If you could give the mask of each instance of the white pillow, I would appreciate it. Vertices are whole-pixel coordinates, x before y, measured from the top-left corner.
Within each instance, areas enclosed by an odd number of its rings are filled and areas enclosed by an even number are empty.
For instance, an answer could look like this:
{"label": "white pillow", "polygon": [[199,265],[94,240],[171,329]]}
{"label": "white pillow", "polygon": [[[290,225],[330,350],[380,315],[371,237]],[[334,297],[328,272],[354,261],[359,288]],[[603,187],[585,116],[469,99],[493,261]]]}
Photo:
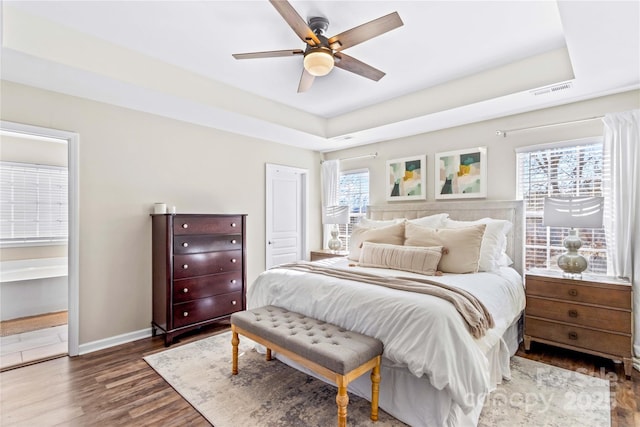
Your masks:
{"label": "white pillow", "polygon": [[403,218],[398,218],[390,220],[374,220],[363,217],[357,225],[370,228],[378,228],[396,224],[404,222],[406,220]]}
{"label": "white pillow", "polygon": [[507,261],[502,257],[505,255],[507,241],[506,236],[511,229],[513,225],[510,221],[487,218],[483,218],[475,221],[460,221],[449,219],[444,220],[444,228],[455,228],[468,227],[472,225],[482,224],[486,224],[485,232],[482,240],[479,267],[479,271],[493,271],[497,269]]}
{"label": "white pillow", "polygon": [[442,213],[440,214],[436,214],[419,218],[408,220],[407,221],[417,225],[432,228],[443,228],[446,221],[449,215],[448,213]]}
{"label": "white pillow", "polygon": [[359,261],[361,248],[363,242],[368,241],[376,243],[385,243],[398,245],[402,245],[404,242],[404,237],[405,223],[403,222],[397,224],[376,228],[363,227],[358,225],[354,225],[350,239],[349,252],[348,259],[355,261]]}
{"label": "white pillow", "polygon": [[443,249],[441,246],[435,247],[414,247],[367,242],[363,242],[359,261],[359,265],[363,267],[371,267],[386,268],[411,272],[427,275],[437,275],[437,267],[441,258]]}

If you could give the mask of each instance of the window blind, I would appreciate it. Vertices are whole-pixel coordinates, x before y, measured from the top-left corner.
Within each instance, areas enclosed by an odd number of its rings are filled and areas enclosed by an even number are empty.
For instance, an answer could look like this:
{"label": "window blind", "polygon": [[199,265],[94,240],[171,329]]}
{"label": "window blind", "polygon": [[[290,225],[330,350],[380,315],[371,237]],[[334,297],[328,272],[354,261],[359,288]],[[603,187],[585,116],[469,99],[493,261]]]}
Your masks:
{"label": "window blind", "polygon": [[29,244],[66,243],[68,235],[68,172],[66,167],[7,162],[0,162],[0,243],[4,246],[12,245]]}
{"label": "window blind", "polygon": [[[558,269],[557,258],[566,251],[562,244],[570,229],[565,227],[547,227],[543,225],[543,199],[548,196],[603,196],[603,169],[604,157],[602,141],[569,146],[561,145],[517,153],[518,198],[524,199],[525,211],[525,269],[538,268]],[[607,274],[606,243],[604,228],[598,229],[578,229],[578,234],[583,244],[579,251],[589,262],[588,272],[596,274]]]}
{"label": "window blind", "polygon": [[366,208],[369,204],[369,170],[356,170],[341,172],[339,182],[339,205],[346,205],[350,207],[349,224],[339,226],[340,230],[339,237],[343,244],[343,248],[347,249],[349,247],[350,237],[354,225],[360,221],[360,218],[366,215]]}

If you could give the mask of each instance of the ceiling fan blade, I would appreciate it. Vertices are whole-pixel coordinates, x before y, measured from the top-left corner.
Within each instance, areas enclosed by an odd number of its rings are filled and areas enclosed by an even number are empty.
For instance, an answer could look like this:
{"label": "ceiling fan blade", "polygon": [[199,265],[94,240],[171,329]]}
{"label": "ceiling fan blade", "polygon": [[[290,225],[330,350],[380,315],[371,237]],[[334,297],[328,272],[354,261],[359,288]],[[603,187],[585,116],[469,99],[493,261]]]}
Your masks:
{"label": "ceiling fan blade", "polygon": [[303,18],[295,10],[287,0],[269,0],[270,2],[276,9],[299,37],[306,43],[312,46],[320,45],[320,41],[314,32],[309,27]]}
{"label": "ceiling fan blade", "polygon": [[304,92],[311,88],[312,85],[314,81],[315,77],[311,74],[305,69],[303,68],[302,76],[301,77],[298,88],[297,92],[299,93]]}
{"label": "ceiling fan blade", "polygon": [[299,49],[295,49],[291,50],[286,50],[268,51],[247,53],[233,54],[232,56],[236,59],[252,59],[259,58],[282,57],[300,55],[304,55],[304,51]]}
{"label": "ceiling fan blade", "polygon": [[334,36],[328,39],[329,46],[335,51],[340,51],[363,42],[399,27],[404,24],[397,12],[394,12],[385,16],[376,19],[356,27]]}
{"label": "ceiling fan blade", "polygon": [[385,74],[385,73],[367,64],[356,59],[341,52],[337,52],[333,55],[339,60],[335,62],[335,66],[378,82]]}

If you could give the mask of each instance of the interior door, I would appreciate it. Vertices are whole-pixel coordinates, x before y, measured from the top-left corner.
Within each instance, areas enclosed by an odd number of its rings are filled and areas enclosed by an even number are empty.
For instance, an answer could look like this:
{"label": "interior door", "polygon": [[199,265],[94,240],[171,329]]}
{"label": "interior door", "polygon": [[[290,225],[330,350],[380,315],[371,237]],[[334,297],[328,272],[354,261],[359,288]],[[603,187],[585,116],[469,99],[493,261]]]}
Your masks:
{"label": "interior door", "polygon": [[279,264],[305,259],[306,249],[306,182],[307,170],[278,165],[266,164],[266,242],[265,261],[267,269]]}

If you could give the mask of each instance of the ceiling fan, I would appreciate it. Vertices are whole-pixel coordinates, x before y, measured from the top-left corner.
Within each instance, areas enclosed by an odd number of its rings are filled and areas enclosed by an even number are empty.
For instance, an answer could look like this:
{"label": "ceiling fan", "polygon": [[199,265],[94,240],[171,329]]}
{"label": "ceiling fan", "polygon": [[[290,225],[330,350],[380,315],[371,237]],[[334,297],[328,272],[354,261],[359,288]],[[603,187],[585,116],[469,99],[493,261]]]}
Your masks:
{"label": "ceiling fan", "polygon": [[270,2],[294,31],[307,45],[304,51],[300,49],[233,54],[235,59],[249,59],[303,55],[303,70],[297,92],[304,92],[308,90],[316,77],[328,74],[335,66],[375,81],[381,80],[385,73],[342,52],[343,50],[404,25],[398,13],[394,12],[343,32],[330,38],[325,37],[325,32],[329,25],[328,19],[321,17],[311,17],[307,24],[287,0],[269,0]]}

